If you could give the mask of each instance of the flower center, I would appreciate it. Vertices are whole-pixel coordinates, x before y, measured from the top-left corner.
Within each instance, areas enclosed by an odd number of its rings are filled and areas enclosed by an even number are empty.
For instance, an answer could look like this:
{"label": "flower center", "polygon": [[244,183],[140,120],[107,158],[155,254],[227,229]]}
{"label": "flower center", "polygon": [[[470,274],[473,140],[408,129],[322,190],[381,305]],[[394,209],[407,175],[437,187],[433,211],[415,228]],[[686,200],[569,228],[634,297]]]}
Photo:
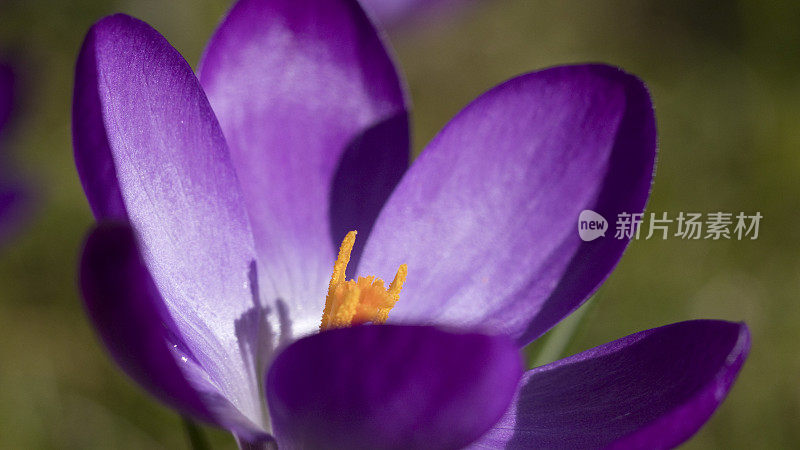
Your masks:
{"label": "flower center", "polygon": [[359,277],[355,280],[345,280],[345,273],[355,241],[356,231],[350,231],[345,237],[341,245],[330,282],[320,327],[320,331],[371,322],[375,324],[381,324],[386,322],[389,312],[398,300],[400,292],[407,275],[407,268],[405,264],[401,265],[388,289],[384,287],[384,281],[373,276],[365,277]]}

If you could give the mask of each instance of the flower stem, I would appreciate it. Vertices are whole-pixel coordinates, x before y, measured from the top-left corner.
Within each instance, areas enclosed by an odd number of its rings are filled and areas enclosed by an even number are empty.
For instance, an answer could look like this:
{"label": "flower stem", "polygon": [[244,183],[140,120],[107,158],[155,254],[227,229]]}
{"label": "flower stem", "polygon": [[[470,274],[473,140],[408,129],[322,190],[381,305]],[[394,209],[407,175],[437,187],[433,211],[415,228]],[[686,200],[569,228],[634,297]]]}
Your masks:
{"label": "flower stem", "polygon": [[200,426],[190,418],[182,415],[181,417],[188,439],[191,450],[210,450],[210,446]]}

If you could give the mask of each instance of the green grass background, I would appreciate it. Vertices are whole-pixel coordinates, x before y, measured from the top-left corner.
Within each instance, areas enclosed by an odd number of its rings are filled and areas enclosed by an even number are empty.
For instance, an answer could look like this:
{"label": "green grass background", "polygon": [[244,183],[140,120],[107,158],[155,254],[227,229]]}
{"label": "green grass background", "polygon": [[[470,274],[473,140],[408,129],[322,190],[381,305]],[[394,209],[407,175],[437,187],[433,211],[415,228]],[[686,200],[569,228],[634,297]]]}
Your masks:
{"label": "green grass background", "polygon": [[[390,36],[409,84],[413,105],[415,155],[456,112],[481,92],[519,73],[563,63],[597,61],[619,65],[643,78],[652,90],[660,133],[659,161],[649,211],[762,212],[761,236],[755,241],[639,241],[632,244],[617,269],[597,295],[566,353],[577,352],[643,329],[692,318],[746,320],[754,336],[749,359],[728,399],[686,448],[797,448],[800,444],[800,331],[798,237],[800,178],[800,3],[791,1],[586,1],[486,0],[442,20],[431,20],[394,31]],[[36,190],[37,203],[28,223],[0,252],[0,448],[180,448],[188,445],[178,417],[138,389],[107,358],[86,321],[75,288],[75,263],[85,231],[92,221],[72,161],[70,111],[74,61],[86,28],[103,15],[119,11],[136,15],[158,28],[195,66],[206,40],[228,6],[227,1],[7,1],[0,3],[0,48],[12,53],[21,64],[23,96],[16,123],[4,143]],[[233,441],[223,432],[208,429],[214,447],[233,448]]]}

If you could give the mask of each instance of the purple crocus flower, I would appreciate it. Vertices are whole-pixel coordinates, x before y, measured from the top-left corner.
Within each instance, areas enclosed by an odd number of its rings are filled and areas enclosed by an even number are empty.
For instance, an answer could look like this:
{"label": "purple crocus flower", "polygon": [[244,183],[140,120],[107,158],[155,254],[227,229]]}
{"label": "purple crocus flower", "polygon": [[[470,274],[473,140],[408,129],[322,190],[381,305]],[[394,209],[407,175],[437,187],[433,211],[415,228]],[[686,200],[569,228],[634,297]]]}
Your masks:
{"label": "purple crocus flower", "polygon": [[[655,123],[649,95],[640,80],[618,69],[600,64],[558,67],[519,76],[483,94],[452,119],[408,170],[409,138],[406,95],[396,70],[378,33],[354,0],[244,0],[237,2],[208,44],[197,77],[175,48],[147,24],[122,14],[105,18],[91,28],[78,58],[73,113],[76,163],[89,203],[100,224],[90,233],[81,262],[81,287],[90,318],[118,365],[156,397],[184,413],[230,430],[243,448],[343,448],[576,447],[661,448],[677,445],[695,433],[723,400],[748,353],[749,336],[746,325],[709,320],[685,322],[645,331],[524,373],[518,349],[537,338],[584,302],[613,269],[628,242],[610,237],[583,243],[574,229],[579,212],[589,208],[607,217],[642,211],[650,190],[656,149]],[[388,286],[371,276],[394,279]]]}

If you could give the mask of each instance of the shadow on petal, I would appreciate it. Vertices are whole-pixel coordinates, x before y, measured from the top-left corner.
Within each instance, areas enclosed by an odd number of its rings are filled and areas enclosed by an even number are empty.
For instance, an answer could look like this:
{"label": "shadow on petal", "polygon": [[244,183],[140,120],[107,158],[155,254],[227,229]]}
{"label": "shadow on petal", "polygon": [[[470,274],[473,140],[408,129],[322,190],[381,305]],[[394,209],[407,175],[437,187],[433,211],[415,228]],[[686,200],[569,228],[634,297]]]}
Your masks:
{"label": "shadow on petal", "polygon": [[[263,403],[263,391],[262,380],[269,365],[278,351],[292,341],[292,335],[291,322],[285,302],[281,299],[276,299],[274,303],[276,309],[278,323],[277,334],[269,319],[273,308],[262,303],[258,279],[257,261],[251,261],[249,268],[249,286],[252,294],[253,306],[243,314],[235,322],[234,328],[242,358],[248,365],[254,375],[252,382],[258,384],[254,390],[260,394]],[[263,413],[267,414],[265,406]]]}
{"label": "shadow on petal", "polygon": [[[589,208],[612,222],[620,212],[637,213],[644,210],[650,192],[655,165],[656,132],[652,106],[648,92],[639,81],[632,77],[623,78],[626,86],[626,99],[623,116],[617,131],[609,161],[608,169],[601,184],[603,187],[594,203]],[[629,243],[629,239],[617,239],[610,234],[600,242],[584,243],[572,257],[556,287],[542,304],[542,308],[531,322],[519,342],[524,345],[539,337],[561,320],[582,305],[610,274]],[[631,150],[639,147],[643,143],[652,144],[652,152]],[[597,280],[594,288],[586,294],[586,279]],[[564,299],[575,299],[570,302]],[[607,71],[612,69],[602,68]]]}
{"label": "shadow on petal", "polygon": [[350,267],[356,268],[365,244],[378,215],[389,196],[409,166],[409,118],[407,112],[400,112],[366,129],[350,141],[339,162],[334,175],[330,192],[329,212],[331,233],[334,253],[338,251],[338,246],[348,231],[357,230],[359,235],[352,252]]}

